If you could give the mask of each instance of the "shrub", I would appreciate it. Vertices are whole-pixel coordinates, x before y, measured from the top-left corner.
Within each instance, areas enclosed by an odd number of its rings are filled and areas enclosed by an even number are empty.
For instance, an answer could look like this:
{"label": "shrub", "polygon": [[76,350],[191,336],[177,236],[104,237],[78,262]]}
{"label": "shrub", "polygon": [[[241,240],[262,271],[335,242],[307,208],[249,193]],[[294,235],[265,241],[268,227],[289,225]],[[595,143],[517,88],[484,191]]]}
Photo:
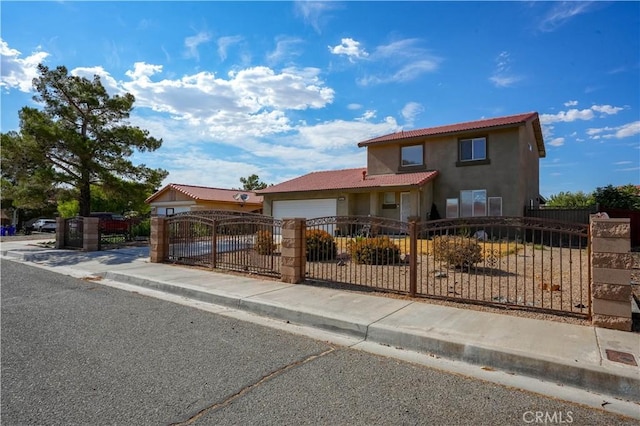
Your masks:
{"label": "shrub", "polygon": [[439,236],[434,238],[433,242],[434,246],[434,253],[435,259],[446,262],[448,265],[459,268],[468,267],[483,260],[481,247],[471,239],[451,236]]}
{"label": "shrub", "polygon": [[150,219],[144,219],[138,223],[133,225],[132,230],[132,236],[135,237],[149,237],[150,235]]}
{"label": "shrub", "polygon": [[337,254],[337,247],[333,237],[328,232],[321,230],[314,229],[306,231],[306,257],[308,261],[322,261],[335,259]]}
{"label": "shrub", "polygon": [[276,248],[276,245],[273,241],[273,235],[271,231],[265,230],[259,230],[256,234],[256,238],[255,249],[258,254],[265,255],[269,255],[273,254]]}
{"label": "shrub", "polygon": [[348,249],[354,262],[360,264],[378,265],[399,263],[400,257],[400,248],[387,237],[376,237],[374,238],[358,238],[348,243]]}

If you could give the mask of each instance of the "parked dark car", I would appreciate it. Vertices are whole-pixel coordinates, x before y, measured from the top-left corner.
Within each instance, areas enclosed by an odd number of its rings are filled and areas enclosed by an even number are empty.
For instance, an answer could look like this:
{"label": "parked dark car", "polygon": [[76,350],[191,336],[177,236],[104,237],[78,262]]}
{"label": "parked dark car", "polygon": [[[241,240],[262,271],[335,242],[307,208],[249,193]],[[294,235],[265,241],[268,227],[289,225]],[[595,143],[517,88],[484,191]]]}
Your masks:
{"label": "parked dark car", "polygon": [[129,231],[129,222],[122,215],[114,213],[106,212],[94,212],[89,215],[92,217],[97,217],[101,220],[99,225],[101,233],[106,234],[127,234]]}

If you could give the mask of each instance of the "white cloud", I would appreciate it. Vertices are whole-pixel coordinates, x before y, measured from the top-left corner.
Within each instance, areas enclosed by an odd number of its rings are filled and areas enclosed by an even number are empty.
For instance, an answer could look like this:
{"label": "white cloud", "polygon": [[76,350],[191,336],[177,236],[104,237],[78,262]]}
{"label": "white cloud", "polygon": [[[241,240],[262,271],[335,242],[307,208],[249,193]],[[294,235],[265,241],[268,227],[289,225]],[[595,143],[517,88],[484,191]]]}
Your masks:
{"label": "white cloud", "polygon": [[599,112],[603,114],[603,116],[608,115],[615,115],[624,108],[615,107],[608,105],[593,105],[592,107],[580,110],[576,109],[571,109],[567,111],[561,111],[556,114],[544,114],[540,115],[541,123],[546,124],[557,122],[572,122],[578,120],[582,120],[587,121],[593,119],[595,116],[594,112]]}
{"label": "white cloud", "polygon": [[489,79],[496,87],[503,88],[510,87],[523,79],[521,76],[515,75],[511,72],[511,68],[510,63],[511,61],[509,52],[503,51],[495,58],[496,66],[493,75]]}
{"label": "white cloud", "polygon": [[298,56],[302,53],[298,47],[303,41],[302,39],[291,37],[280,37],[277,41],[275,50],[267,54],[267,59],[271,64],[279,62],[289,57]]}
{"label": "white cloud", "polygon": [[412,126],[416,117],[424,111],[424,107],[420,103],[414,102],[408,102],[403,108],[401,112],[402,115],[405,120],[407,125]]}
{"label": "white cloud", "polygon": [[609,105],[595,105],[590,108],[596,112],[600,112],[607,115],[611,115],[618,114],[616,113],[623,110],[623,108],[619,107],[613,107]]}
{"label": "white cloud", "polygon": [[395,83],[411,81],[417,78],[421,75],[436,70],[439,65],[435,62],[427,60],[420,61],[412,62],[403,66],[392,74],[380,74],[367,76],[357,80],[358,84],[365,86],[389,83]]}
{"label": "white cloud", "polygon": [[101,83],[105,88],[110,95],[120,94],[124,93],[118,81],[115,80],[103,67],[99,66],[93,67],[79,67],[74,69],[70,71],[70,74],[76,76],[85,78],[89,80],[93,79],[95,75],[99,76]]}
{"label": "white cloud", "polygon": [[339,4],[332,2],[325,2],[301,0],[294,3],[295,11],[297,14],[302,16],[306,24],[312,26],[317,33],[321,33],[324,22],[328,20],[326,13],[339,7]]}
{"label": "white cloud", "polygon": [[239,43],[243,40],[243,36],[226,36],[218,38],[217,42],[218,48],[218,54],[221,60],[226,61],[228,49],[232,46]]}
{"label": "white cloud", "polygon": [[592,8],[594,2],[572,1],[563,1],[550,3],[552,6],[548,13],[541,21],[538,27],[541,31],[550,32],[558,28],[576,16],[589,12]]}
{"label": "white cloud", "polygon": [[634,136],[640,134],[640,121],[635,121],[621,126],[615,127],[593,128],[587,129],[586,133],[593,139],[621,139]]}
{"label": "white cloud", "polygon": [[[154,161],[153,167],[161,167],[165,165],[170,165],[170,173],[162,184],[177,183],[224,188],[237,188],[241,187],[240,177],[256,174],[263,177],[264,172],[261,168],[242,161],[228,160],[212,157],[198,147],[192,147],[188,149],[176,149],[172,150],[164,149],[147,155],[145,159]],[[215,171],[215,173],[203,173],[203,170]]]}
{"label": "white cloud", "polygon": [[32,80],[39,76],[37,68],[38,64],[43,63],[50,53],[41,51],[37,51],[26,57],[24,59],[20,58],[23,53],[10,47],[4,40],[0,38],[0,86],[6,90],[17,89],[22,92],[30,92],[32,89]]}
{"label": "white cloud", "polygon": [[361,117],[355,118],[356,121],[361,121],[361,122],[365,121],[369,121],[375,118],[377,114],[377,111],[373,110],[368,110],[364,112]]}
{"label": "white cloud", "polygon": [[635,167],[621,168],[615,169],[616,172],[625,172],[640,171],[640,166]]}
{"label": "white cloud", "polygon": [[199,45],[207,42],[211,40],[211,35],[207,32],[200,32],[194,36],[186,37],[184,43],[187,49],[186,56],[189,58],[194,58],[199,61],[199,53],[198,49]]}
{"label": "white cloud", "polygon": [[383,122],[377,123],[373,123],[363,120],[353,121],[335,120],[319,124],[314,126],[302,127],[298,129],[300,135],[295,138],[300,140],[299,144],[323,150],[333,150],[339,148],[351,148],[356,147],[357,143],[368,139],[377,135],[391,133],[400,129],[394,118],[388,117]]}
{"label": "white cloud", "polygon": [[375,65],[379,65],[379,70],[373,67],[371,69],[371,74],[357,79],[357,83],[364,86],[388,83],[397,83],[411,81],[426,73],[437,71],[442,59],[432,54],[425,48],[420,45],[421,40],[417,39],[403,39],[384,45],[378,46],[369,57],[370,62]]}
{"label": "white cloud", "polygon": [[362,105],[360,104],[355,103],[351,103],[347,105],[347,108],[350,110],[357,110],[362,108]]}
{"label": "white cloud", "polygon": [[560,138],[555,138],[548,143],[548,145],[556,147],[563,146],[565,141],[565,138],[559,137]]}
{"label": "white cloud", "polygon": [[177,119],[188,121],[191,126],[206,128],[211,138],[223,140],[236,140],[241,134],[259,137],[291,131],[292,125],[286,115],[286,110],[303,110],[311,108],[322,108],[333,101],[334,91],[325,85],[318,77],[320,70],[312,68],[287,68],[278,73],[267,67],[254,67],[228,73],[228,78],[221,78],[210,72],[201,72],[176,79],[151,79],[162,70],[161,66],[142,63],[136,63],[133,69],[125,74],[132,80],[121,83],[122,88],[136,97],[136,105],[169,114]]}
{"label": "white cloud", "polygon": [[578,101],[572,100],[564,103],[564,106],[569,107],[578,105]]}
{"label": "white cloud", "polygon": [[504,88],[512,86],[523,79],[521,77],[513,76],[497,75],[492,76],[488,79],[497,87]]}
{"label": "white cloud", "polygon": [[369,55],[365,50],[360,47],[360,42],[356,41],[351,38],[344,38],[341,40],[341,44],[331,47],[330,45],[328,48],[331,53],[337,55],[343,55],[348,57],[349,61],[353,62],[357,59],[362,59],[368,57]]}

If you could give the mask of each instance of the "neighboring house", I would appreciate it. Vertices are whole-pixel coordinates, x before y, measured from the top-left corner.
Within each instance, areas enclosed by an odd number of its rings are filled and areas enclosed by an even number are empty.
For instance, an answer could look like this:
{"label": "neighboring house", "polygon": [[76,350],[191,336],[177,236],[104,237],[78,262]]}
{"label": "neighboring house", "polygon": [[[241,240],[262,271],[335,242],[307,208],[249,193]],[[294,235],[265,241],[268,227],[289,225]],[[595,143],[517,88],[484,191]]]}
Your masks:
{"label": "neighboring house", "polygon": [[536,207],[540,204],[539,185],[539,159],[546,156],[539,116],[536,112],[395,133],[360,142],[358,146],[367,148],[367,168],[315,172],[257,191],[264,199],[264,213],[278,218],[289,217],[309,218],[339,215],[371,215],[403,220],[414,217],[424,220],[444,218],[479,216],[522,216],[526,207]]}
{"label": "neighboring house", "polygon": [[229,210],[262,213],[263,197],[257,195],[251,191],[247,191],[178,184],[170,183],[144,201],[152,207],[151,215],[164,216],[188,211],[207,210]]}

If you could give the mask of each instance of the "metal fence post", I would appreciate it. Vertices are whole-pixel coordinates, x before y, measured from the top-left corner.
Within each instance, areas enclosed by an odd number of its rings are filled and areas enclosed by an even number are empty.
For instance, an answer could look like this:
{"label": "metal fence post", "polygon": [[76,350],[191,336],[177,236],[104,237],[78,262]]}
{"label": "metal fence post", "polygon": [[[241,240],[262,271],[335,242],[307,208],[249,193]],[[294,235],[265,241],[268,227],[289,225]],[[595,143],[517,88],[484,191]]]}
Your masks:
{"label": "metal fence post", "polygon": [[213,219],[212,230],[211,251],[212,258],[211,261],[211,269],[215,269],[217,265],[217,220]]}
{"label": "metal fence post", "polygon": [[414,297],[417,292],[417,227],[415,221],[411,221],[409,224],[410,250],[410,266],[410,284],[409,288],[410,296]]}

